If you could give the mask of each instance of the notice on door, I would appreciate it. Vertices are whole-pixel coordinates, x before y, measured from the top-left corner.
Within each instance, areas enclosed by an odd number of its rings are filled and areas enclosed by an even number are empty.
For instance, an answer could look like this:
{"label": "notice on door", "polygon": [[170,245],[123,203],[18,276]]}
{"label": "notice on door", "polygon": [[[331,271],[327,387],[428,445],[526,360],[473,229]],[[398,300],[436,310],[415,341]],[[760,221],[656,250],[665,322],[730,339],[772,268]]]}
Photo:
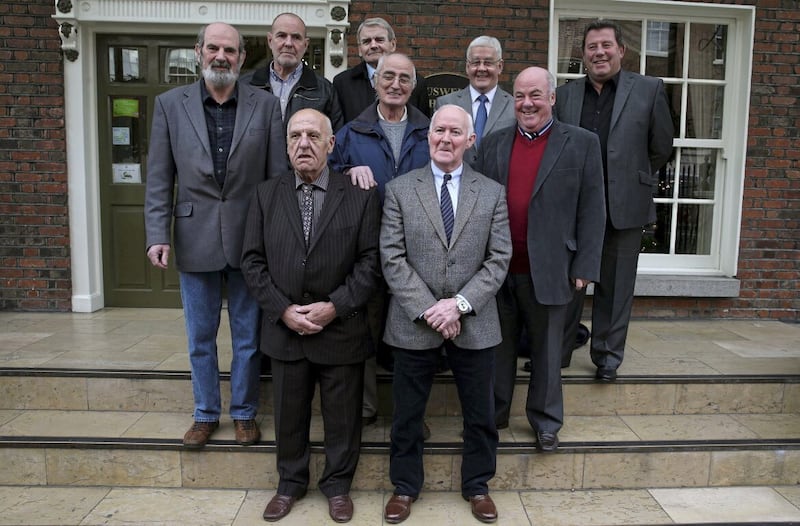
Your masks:
{"label": "notice on door", "polygon": [[132,184],[141,184],[141,171],[140,164],[136,163],[116,163],[112,165],[113,173],[113,183]]}

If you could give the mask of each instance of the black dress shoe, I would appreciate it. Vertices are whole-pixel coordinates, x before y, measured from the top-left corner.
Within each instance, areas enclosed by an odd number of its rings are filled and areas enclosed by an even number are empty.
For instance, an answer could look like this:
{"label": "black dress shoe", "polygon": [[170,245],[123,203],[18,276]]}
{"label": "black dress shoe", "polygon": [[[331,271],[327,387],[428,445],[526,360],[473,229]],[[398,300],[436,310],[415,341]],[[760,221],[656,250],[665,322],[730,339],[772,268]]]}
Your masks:
{"label": "black dress shoe", "polygon": [[559,442],[558,438],[557,433],[550,432],[536,431],[537,445],[537,449],[538,449],[544,452],[553,452],[558,448]]}
{"label": "black dress shoe", "polygon": [[598,367],[595,377],[598,381],[605,382],[614,382],[617,378],[617,374],[616,369],[604,367]]}
{"label": "black dress shoe", "polygon": [[365,427],[376,423],[377,421],[377,414],[374,414],[370,416],[362,416],[362,427]]}

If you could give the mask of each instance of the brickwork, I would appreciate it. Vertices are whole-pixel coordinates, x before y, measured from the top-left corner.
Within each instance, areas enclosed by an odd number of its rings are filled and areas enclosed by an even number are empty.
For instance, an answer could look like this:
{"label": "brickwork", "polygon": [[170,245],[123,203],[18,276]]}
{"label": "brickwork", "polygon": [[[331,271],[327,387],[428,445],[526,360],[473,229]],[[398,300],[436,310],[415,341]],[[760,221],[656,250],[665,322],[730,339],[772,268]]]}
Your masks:
{"label": "brickwork", "polygon": [[[51,0],[7,1],[0,3],[0,179],[0,305],[1,309],[69,310],[69,243],[61,60]],[[724,4],[757,5],[750,118],[738,276],[742,287],[740,298],[636,298],[633,313],[638,317],[688,318],[711,317],[773,318],[800,322],[800,96],[800,14],[796,0],[716,1]],[[463,55],[468,42],[478,34],[493,34],[504,43],[505,70],[501,82],[508,87],[514,75],[527,65],[544,65],[547,60],[549,0],[466,0],[433,2],[418,0],[354,0],[349,9],[352,30],[347,37],[350,65],[357,64],[354,30],[366,16],[384,16],[397,29],[398,49],[412,56],[421,74],[464,71]]]}
{"label": "brickwork", "polygon": [[0,310],[11,309],[61,311],[69,310],[71,291],[64,114],[63,79],[60,46],[56,23],[50,18],[54,11],[53,0],[5,0],[0,5]]}

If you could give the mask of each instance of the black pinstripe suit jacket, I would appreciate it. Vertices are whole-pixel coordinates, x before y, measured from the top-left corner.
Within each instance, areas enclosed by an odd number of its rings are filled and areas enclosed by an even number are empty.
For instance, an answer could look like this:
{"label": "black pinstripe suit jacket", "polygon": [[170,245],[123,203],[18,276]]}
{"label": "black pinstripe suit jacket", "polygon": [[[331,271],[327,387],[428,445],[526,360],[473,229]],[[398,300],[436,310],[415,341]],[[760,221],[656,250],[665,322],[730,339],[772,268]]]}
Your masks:
{"label": "black pinstripe suit jacket", "polygon": [[[353,185],[341,174],[331,170],[329,183],[319,220],[315,223],[308,251],[305,247],[293,173],[288,173],[259,184],[252,199],[245,230],[242,267],[246,281],[263,310],[261,333],[261,348],[268,356],[287,361],[306,358],[315,363],[335,365],[363,361],[370,355],[366,341],[368,332],[364,306],[375,290],[380,279],[378,245],[381,211],[376,190],[364,191]],[[292,304],[308,304],[319,301],[331,301],[336,309],[336,318],[318,334],[301,336],[287,328],[281,320],[281,314]]]}

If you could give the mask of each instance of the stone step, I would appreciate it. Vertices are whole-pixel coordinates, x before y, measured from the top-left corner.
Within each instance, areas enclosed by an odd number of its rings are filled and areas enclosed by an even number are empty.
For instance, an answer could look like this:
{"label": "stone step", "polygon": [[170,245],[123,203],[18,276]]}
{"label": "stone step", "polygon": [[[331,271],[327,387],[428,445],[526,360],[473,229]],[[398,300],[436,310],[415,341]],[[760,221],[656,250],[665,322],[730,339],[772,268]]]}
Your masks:
{"label": "stone step", "polygon": [[[567,375],[563,377],[566,416],[594,416],[660,414],[799,413],[800,409],[800,375],[694,375],[690,376],[666,375],[621,375],[614,384],[597,383],[589,373],[581,375]],[[188,372],[104,371],[27,368],[0,369],[0,410],[32,409],[192,412],[193,406],[190,376]],[[441,374],[436,377],[427,410],[430,416],[459,415],[460,411],[455,386],[451,375]],[[379,415],[391,415],[391,374],[382,372],[379,376]],[[523,373],[517,377],[512,415],[524,415],[528,376]],[[270,376],[262,377],[260,414],[271,414],[272,390]],[[223,407],[227,406],[229,394],[229,375],[222,374]]]}
{"label": "stone step", "polygon": [[[556,453],[543,454],[536,451],[533,435],[524,417],[513,417],[509,429],[501,430],[496,475],[491,484],[492,490],[528,490],[611,489],[800,484],[800,413],[731,414],[703,415],[627,415],[568,418],[560,434],[561,446]],[[21,410],[1,410],[0,415],[0,466],[0,485],[124,486],[182,488],[222,488],[275,489],[276,484],[274,429],[270,416],[259,417],[264,440],[258,446],[242,447],[234,444],[232,422],[226,419],[203,451],[186,450],[180,439],[193,418],[189,412]],[[432,435],[425,448],[426,491],[458,491],[460,486],[461,420],[458,416],[428,417]],[[364,430],[362,454],[353,489],[360,490],[391,490],[388,474],[390,418],[384,417]],[[321,419],[316,415],[312,422],[312,481],[320,475],[324,463]]]}
{"label": "stone step", "polygon": [[[800,520],[800,486],[762,486],[738,487],[646,488],[631,490],[491,491],[500,515],[497,524],[520,526],[540,525],[603,525],[607,526],[687,524],[798,524]],[[274,491],[257,489],[153,488],[0,486],[0,500],[3,504],[3,524],[51,524],[70,525],[117,524],[213,524],[221,526],[263,525],[261,513]],[[459,492],[429,492],[423,492],[413,507],[411,517],[405,522],[408,526],[433,524],[452,525],[477,524]],[[310,491],[279,524],[283,526],[301,526],[329,524],[327,501],[318,491]],[[351,493],[354,503],[355,513],[351,524],[370,525],[382,524],[383,509],[391,491],[357,491]]]}

